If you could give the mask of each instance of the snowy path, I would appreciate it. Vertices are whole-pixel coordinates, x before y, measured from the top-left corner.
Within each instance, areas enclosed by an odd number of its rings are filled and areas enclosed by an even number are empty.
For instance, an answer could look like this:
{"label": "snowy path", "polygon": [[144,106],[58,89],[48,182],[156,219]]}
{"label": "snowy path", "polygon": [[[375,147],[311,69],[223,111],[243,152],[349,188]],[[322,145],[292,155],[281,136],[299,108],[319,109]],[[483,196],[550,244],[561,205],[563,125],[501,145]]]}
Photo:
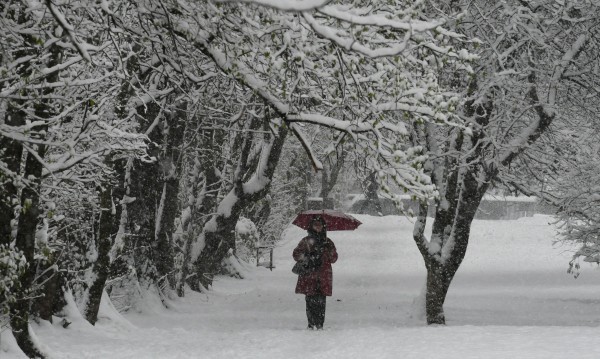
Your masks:
{"label": "snowy path", "polygon": [[[412,227],[406,219],[398,217],[377,218],[358,216],[364,223],[357,231],[329,233],[338,248],[340,259],[334,266],[334,296],[328,299],[325,330],[321,332],[305,331],[304,297],[294,294],[295,277],[291,272],[292,263],[290,252],[304,232],[294,228],[289,230],[285,241],[275,252],[276,270],[256,269],[247,280],[219,279],[210,295],[194,294],[172,303],[170,311],[152,307],[142,314],[128,314],[126,318],[135,325],[134,330],[123,323],[102,320],[95,328],[76,321],[68,330],[46,324],[33,328],[55,358],[440,358],[557,358],[600,358],[600,347],[596,344],[600,333],[600,271],[588,267],[576,281],[566,271],[569,254],[562,249],[552,247],[553,230],[547,224],[549,218],[539,217],[510,221],[478,221],[474,224],[469,252],[451,288],[446,305],[447,327],[426,327],[421,319],[411,317],[412,301],[418,296],[424,281],[424,267],[411,237]],[[0,358],[9,357],[0,350]]]}

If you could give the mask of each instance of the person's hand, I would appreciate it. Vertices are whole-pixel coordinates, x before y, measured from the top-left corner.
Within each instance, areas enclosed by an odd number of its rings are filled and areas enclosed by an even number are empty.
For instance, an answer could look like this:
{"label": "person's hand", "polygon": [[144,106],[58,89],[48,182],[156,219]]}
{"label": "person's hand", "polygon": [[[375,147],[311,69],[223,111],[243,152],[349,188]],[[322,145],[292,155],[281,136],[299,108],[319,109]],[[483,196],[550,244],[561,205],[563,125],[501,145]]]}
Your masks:
{"label": "person's hand", "polygon": [[308,259],[309,266],[314,267],[319,267],[321,264],[321,255],[317,253],[314,252],[309,254]]}

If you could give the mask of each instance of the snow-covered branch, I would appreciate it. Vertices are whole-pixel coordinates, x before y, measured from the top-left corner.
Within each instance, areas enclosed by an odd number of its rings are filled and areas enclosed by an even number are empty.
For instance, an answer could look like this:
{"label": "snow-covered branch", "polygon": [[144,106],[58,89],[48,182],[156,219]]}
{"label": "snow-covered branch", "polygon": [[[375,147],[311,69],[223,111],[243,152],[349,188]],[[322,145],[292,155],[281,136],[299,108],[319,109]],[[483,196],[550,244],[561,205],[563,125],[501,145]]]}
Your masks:
{"label": "snow-covered branch", "polygon": [[402,42],[398,45],[382,47],[383,48],[372,49],[351,37],[343,37],[338,35],[339,30],[320,23],[311,15],[307,13],[303,13],[302,16],[316,33],[338,45],[348,51],[354,51],[371,58],[387,57],[396,56],[409,49],[409,44],[411,37],[411,32],[407,31]]}
{"label": "snow-covered branch", "polygon": [[[327,6],[318,9],[318,12],[336,19],[344,21],[351,24],[381,27],[387,27],[399,30],[407,31],[413,33],[432,31],[445,24],[447,20],[443,19],[438,19],[430,21],[424,21],[416,19],[412,19],[405,21],[400,21],[390,18],[389,14],[379,14],[357,15],[343,10],[338,6]],[[461,35],[455,34],[453,36],[459,36]]]}
{"label": "snow-covered branch", "polygon": [[296,12],[307,11],[313,10],[324,6],[333,0],[214,0],[215,2],[220,3],[246,3],[259,5],[268,7],[284,11],[292,11]]}
{"label": "snow-covered branch", "polygon": [[560,80],[572,62],[584,48],[585,44],[589,41],[590,35],[587,33],[579,36],[577,40],[573,43],[570,49],[565,52],[560,60],[555,64],[548,90],[547,100],[544,104],[539,97],[538,90],[539,85],[536,74],[532,71],[528,77],[530,88],[529,94],[532,105],[536,111],[537,116],[532,119],[528,126],[523,129],[508,145],[506,149],[499,157],[498,162],[506,166],[520,153],[526,149],[529,145],[537,139],[546,128],[548,128],[557,115],[555,109]]}
{"label": "snow-covered branch", "polygon": [[88,44],[81,41],[77,35],[73,26],[69,24],[64,15],[53,3],[52,0],[46,0],[45,4],[48,8],[55,19],[63,29],[68,33],[71,40],[73,44],[79,53],[86,61],[91,63],[92,60],[87,50]]}
{"label": "snow-covered branch", "polygon": [[290,127],[291,129],[305,151],[308,155],[312,162],[315,170],[323,170],[323,165],[315,153],[310,144],[310,142],[306,137],[304,133],[297,124],[291,122]]}

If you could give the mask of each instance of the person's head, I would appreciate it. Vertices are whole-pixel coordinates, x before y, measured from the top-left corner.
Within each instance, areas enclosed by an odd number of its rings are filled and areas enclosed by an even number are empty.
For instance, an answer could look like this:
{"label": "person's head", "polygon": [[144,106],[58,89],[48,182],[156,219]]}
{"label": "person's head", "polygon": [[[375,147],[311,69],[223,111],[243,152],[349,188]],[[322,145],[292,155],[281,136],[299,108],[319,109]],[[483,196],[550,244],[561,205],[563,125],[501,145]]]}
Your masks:
{"label": "person's head", "polygon": [[323,218],[319,216],[317,216],[312,219],[310,223],[309,230],[311,230],[316,233],[320,233],[324,232],[326,228],[326,224]]}

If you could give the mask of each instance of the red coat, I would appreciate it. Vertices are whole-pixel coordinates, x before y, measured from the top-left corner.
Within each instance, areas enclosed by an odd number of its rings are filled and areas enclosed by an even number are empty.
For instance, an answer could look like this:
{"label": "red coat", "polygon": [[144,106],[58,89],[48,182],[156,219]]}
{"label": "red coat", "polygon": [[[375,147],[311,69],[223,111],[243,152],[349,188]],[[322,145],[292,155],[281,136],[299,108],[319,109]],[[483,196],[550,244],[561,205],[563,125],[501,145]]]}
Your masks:
{"label": "red coat", "polygon": [[[329,239],[327,239],[328,243],[325,247],[323,252],[322,261],[320,268],[305,275],[299,275],[295,291],[295,293],[309,295],[322,294],[328,296],[332,296],[332,268],[331,264],[337,262],[338,256],[334,243]],[[301,240],[293,252],[293,257],[296,262],[313,249],[312,248],[308,240],[312,237],[307,236]],[[319,283],[320,285],[320,292],[319,289]]]}

